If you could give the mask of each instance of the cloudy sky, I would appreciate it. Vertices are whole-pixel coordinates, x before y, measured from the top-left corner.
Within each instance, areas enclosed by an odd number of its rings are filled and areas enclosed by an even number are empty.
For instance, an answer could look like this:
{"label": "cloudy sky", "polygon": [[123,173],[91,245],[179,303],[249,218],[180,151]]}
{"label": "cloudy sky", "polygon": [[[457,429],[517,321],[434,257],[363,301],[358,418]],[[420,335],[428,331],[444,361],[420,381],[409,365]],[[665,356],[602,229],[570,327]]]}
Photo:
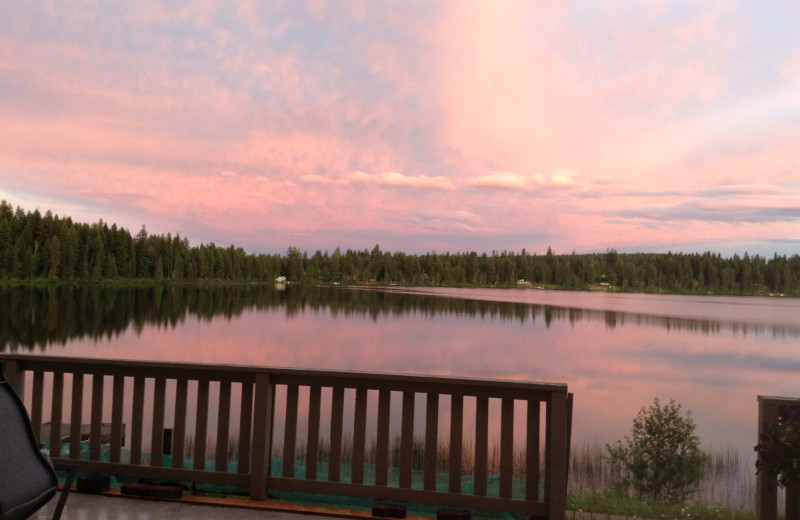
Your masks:
{"label": "cloudy sky", "polygon": [[284,253],[290,245],[306,251],[373,248],[414,253],[501,250],[544,252],[656,251],[789,254],[800,253],[800,1],[508,1],[174,2],[164,5],[141,2],[11,2],[0,5],[0,198],[29,212],[37,208],[81,221],[115,223],[136,233],[143,224],[153,234],[177,233],[199,243],[235,244],[250,252]]}

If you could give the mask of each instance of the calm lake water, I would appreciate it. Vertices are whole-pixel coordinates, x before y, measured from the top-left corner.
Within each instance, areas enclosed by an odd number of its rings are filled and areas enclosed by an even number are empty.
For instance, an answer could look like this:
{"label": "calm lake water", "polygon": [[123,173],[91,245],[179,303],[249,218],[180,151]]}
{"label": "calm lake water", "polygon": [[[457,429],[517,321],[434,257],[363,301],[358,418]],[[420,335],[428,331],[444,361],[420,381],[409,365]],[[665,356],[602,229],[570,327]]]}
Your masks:
{"label": "calm lake water", "polygon": [[705,448],[734,448],[752,461],[757,427],[757,395],[800,396],[800,300],[778,298],[652,295],[524,290],[398,288],[362,289],[289,286],[284,292],[271,287],[212,289],[61,289],[0,291],[0,350],[68,356],[274,366],[449,375],[567,383],[575,396],[573,443],[611,442],[629,433],[634,415],[655,398],[678,401],[692,413]]}

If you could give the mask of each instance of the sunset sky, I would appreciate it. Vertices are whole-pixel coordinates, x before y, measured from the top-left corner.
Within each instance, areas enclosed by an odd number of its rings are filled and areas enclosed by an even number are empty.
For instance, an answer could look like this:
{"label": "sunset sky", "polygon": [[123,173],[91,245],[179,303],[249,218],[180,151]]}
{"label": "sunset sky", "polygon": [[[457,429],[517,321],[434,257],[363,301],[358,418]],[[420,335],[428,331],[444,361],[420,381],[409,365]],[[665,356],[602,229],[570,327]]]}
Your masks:
{"label": "sunset sky", "polygon": [[150,233],[184,235],[193,243],[235,244],[252,253],[285,253],[289,245],[306,251],[369,248],[415,253],[507,250],[556,253],[617,251],[800,254],[800,4],[797,0],[755,2],[730,0],[697,2],[561,1],[174,2],[164,5],[141,2],[11,2],[0,5],[0,198],[27,211],[37,209],[89,223],[102,219],[137,232],[144,224]]}

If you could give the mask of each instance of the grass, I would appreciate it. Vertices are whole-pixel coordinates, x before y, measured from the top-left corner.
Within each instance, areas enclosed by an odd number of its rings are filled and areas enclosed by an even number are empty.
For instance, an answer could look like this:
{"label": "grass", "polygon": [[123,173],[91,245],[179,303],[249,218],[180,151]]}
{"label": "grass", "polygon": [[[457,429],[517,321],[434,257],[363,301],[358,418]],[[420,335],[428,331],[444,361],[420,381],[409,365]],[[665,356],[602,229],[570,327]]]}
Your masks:
{"label": "grass", "polygon": [[633,517],[655,520],[664,519],[721,520],[755,520],[755,512],[743,510],[703,505],[675,504],[656,503],[643,501],[628,497],[623,497],[610,493],[582,494],[569,493],[567,501],[567,509],[577,511],[588,511],[594,513]]}

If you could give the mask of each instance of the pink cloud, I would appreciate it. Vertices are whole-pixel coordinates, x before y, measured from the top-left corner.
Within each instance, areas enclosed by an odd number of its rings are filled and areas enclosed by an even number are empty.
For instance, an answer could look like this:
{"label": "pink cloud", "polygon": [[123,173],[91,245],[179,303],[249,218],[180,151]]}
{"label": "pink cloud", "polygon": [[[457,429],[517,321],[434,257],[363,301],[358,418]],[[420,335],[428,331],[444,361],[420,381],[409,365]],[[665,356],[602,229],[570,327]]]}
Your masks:
{"label": "pink cloud", "polygon": [[426,175],[412,176],[408,176],[395,172],[386,172],[378,174],[371,174],[360,171],[350,173],[349,177],[353,182],[357,182],[390,186],[400,186],[424,188],[429,188],[441,190],[451,191],[456,189],[456,186],[451,179],[440,177],[430,177]]}
{"label": "pink cloud", "polygon": [[[117,214],[133,215],[137,223],[163,222],[164,231],[179,232],[186,225],[225,237],[239,230],[257,247],[274,240],[276,229],[313,239],[360,236],[375,229],[411,244],[419,237],[456,237],[461,248],[498,241],[544,251],[550,241],[562,250],[620,247],[626,244],[791,237],[792,201],[768,190],[785,190],[797,179],[796,106],[792,80],[799,70],[791,48],[754,60],[745,54],[753,23],[734,2],[677,11],[668,3],[638,7],[513,3],[417,4],[402,8],[348,4],[335,7],[324,3],[285,8],[242,2],[232,12],[217,4],[170,11],[149,4],[107,14],[101,6],[75,12],[67,7],[27,11],[0,9],[12,22],[0,45],[0,177],[6,191],[38,200],[72,200],[102,208],[104,220],[112,222]],[[732,228],[719,217],[765,219]],[[49,38],[26,29],[35,18]],[[672,218],[691,209],[693,219]]]}
{"label": "pink cloud", "polygon": [[493,172],[488,175],[467,178],[464,182],[467,186],[486,188],[509,189],[513,190],[528,191],[535,187],[552,188],[568,188],[574,186],[574,181],[572,177],[575,172],[562,169],[546,174],[538,172],[530,176],[526,176],[511,172]]}
{"label": "pink cloud", "polygon": [[464,182],[469,186],[505,189],[524,190],[530,189],[526,180],[522,175],[511,172],[494,172],[488,175],[468,178]]}

